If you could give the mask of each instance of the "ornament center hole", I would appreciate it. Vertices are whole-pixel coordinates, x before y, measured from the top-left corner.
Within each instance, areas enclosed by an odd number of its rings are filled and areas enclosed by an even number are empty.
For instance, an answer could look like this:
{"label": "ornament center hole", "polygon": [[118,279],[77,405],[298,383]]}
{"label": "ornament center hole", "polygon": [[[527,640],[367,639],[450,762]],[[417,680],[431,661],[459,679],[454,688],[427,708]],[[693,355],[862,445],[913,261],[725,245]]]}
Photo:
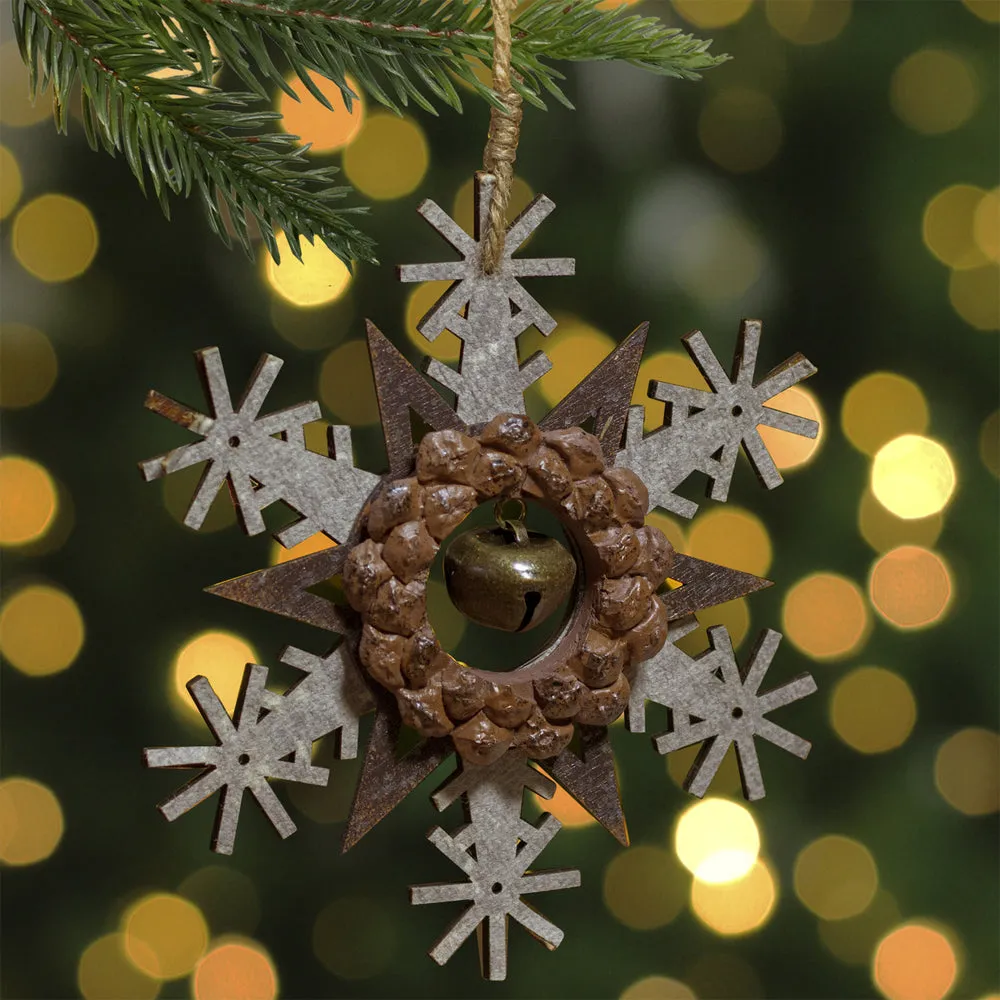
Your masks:
{"label": "ornament center hole", "polygon": [[734,405],[731,410],[732,417],[740,417],[743,413],[743,408],[739,405]]}
{"label": "ornament center hole", "polygon": [[498,895],[503,892],[503,886],[501,882],[496,882],[492,885],[491,890],[493,894]]}
{"label": "ornament center hole", "polygon": [[235,435],[229,438],[228,443],[231,447],[239,447],[240,443],[240,437]]}
{"label": "ornament center hole", "polygon": [[246,753],[241,753],[237,759],[238,763],[242,766],[246,766],[250,761],[250,755]]}
{"label": "ornament center hole", "polygon": [[738,719],[742,718],[743,714],[743,709],[738,706],[733,708],[731,714],[733,719]]}

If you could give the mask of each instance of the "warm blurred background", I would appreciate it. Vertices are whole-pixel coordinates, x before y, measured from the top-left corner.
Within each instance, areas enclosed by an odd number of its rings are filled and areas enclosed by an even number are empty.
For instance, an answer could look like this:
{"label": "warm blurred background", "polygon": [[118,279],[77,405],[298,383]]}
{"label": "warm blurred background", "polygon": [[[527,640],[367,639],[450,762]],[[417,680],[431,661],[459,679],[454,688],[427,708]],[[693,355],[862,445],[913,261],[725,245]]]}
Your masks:
{"label": "warm blurred background", "polygon": [[[141,407],[150,386],[200,406],[192,349],[219,344],[236,391],[264,350],[287,359],[271,405],[318,397],[330,419],[353,424],[359,464],[380,471],[384,457],[362,329],[369,316],[416,361],[422,350],[454,359],[458,342],[448,333],[428,347],[414,326],[440,289],[397,284],[392,264],[440,259],[443,245],[413,210],[429,196],[471,224],[471,174],[480,162],[487,112],[470,94],[465,115],[394,117],[366,100],[350,115],[280,99],[287,128],[310,140],[316,161],[338,163],[366,201],[384,265],[348,271],[324,249],[306,250],[305,264],[250,261],[212,236],[196,203],[176,203],[171,224],[139,193],[125,163],[88,150],[79,119],[58,137],[46,99],[32,106],[3,5],[0,176],[3,269],[0,650],[5,658],[0,858],[3,862],[3,995],[12,998],[236,998],[450,996],[686,998],[994,997],[998,995],[998,358],[1000,229],[997,0],[897,4],[840,0],[675,0],[642,8],[707,36],[735,58],[697,84],[663,80],[626,67],[596,64],[569,71],[576,111],[527,112],[514,208],[543,191],[559,204],[531,251],[577,257],[577,277],[531,286],[562,324],[544,345],[556,366],[528,399],[539,416],[643,319],[653,324],[642,376],[700,385],[678,337],[697,326],[725,361],[743,315],[764,318],[761,372],[801,349],[820,373],[782,401],[823,424],[817,443],[773,433],[770,443],[787,483],[768,494],[741,459],[728,505],[704,503],[692,523],[656,519],[685,552],[773,578],[774,588],[703,616],[727,625],[745,654],[760,627],[786,634],[769,682],[813,671],[820,693],[778,717],[815,744],[805,764],[767,745],[761,752],[769,798],[744,806],[731,759],[701,804],[680,791],[687,759],[658,758],[646,739],[613,729],[633,847],[624,850],[562,794],[552,808],[567,826],[539,863],[580,867],[584,886],[540,901],[567,939],[551,956],[515,927],[507,983],[482,985],[472,944],[441,970],[423,954],[452,917],[447,908],[410,909],[405,886],[454,874],[422,835],[437,821],[422,788],[344,858],[338,844],[357,766],[335,762],[329,789],[282,789],[300,830],[283,844],[249,801],[232,859],[210,854],[211,804],[168,826],[154,808],[180,778],[140,769],[142,746],[197,743],[208,737],[182,685],[203,672],[232,700],[245,661],[273,664],[286,642],[322,651],[316,632],[204,595],[202,586],[288,557],[266,536],[244,539],[223,496],[199,536],[180,525],[198,472],[144,486],[134,464],[188,438]],[[464,625],[437,591],[437,623],[455,649]]]}

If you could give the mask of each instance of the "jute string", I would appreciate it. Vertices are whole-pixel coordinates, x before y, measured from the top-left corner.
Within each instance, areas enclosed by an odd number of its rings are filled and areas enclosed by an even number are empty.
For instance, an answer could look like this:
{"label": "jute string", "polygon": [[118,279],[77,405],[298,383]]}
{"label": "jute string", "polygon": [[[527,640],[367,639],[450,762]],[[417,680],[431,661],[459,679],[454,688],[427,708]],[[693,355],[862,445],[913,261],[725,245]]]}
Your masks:
{"label": "jute string", "polygon": [[489,209],[489,225],[484,241],[482,264],[485,274],[492,274],[499,263],[503,252],[506,229],[506,217],[511,193],[522,112],[522,99],[511,83],[511,37],[510,14],[517,5],[517,0],[491,0],[494,30],[494,47],[492,73],[492,86],[507,108],[506,113],[492,107],[489,132],[483,158],[484,170],[494,175],[495,184]]}

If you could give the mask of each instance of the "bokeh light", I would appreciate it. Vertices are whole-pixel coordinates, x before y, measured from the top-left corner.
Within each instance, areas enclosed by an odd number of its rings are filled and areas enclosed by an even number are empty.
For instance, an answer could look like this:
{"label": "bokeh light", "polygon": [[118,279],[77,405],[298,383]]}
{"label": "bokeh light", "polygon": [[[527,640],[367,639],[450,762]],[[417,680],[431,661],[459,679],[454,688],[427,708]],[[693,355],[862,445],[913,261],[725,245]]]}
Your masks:
{"label": "bokeh light", "polygon": [[423,130],[411,119],[383,112],[370,115],[356,139],[348,146],[343,155],[343,167],[346,177],[355,188],[367,197],[378,200],[388,200],[402,197],[414,191],[425,177],[429,164],[429,150]]}
{"label": "bokeh light", "polygon": [[983,197],[986,193],[982,188],[967,184],[955,184],[941,191],[928,202],[923,215],[922,232],[925,245],[941,262],[954,269],[962,270],[978,268],[987,263],[988,259],[978,245],[975,236],[975,219],[977,210]]}
{"label": "bokeh light", "polygon": [[346,291],[334,302],[310,308],[300,308],[279,295],[271,296],[269,313],[271,322],[277,333],[287,342],[304,351],[315,351],[330,348],[343,340],[354,325],[354,299],[350,284]]}
{"label": "bokeh light", "polygon": [[827,835],[817,839],[800,851],[794,864],[794,890],[801,902],[818,917],[827,920],[841,920],[859,915],[870,905],[878,889],[878,871],[870,851],[858,841],[842,835]]}
{"label": "bokeh light", "polygon": [[648,433],[663,425],[665,403],[648,397],[649,383],[654,380],[665,382],[680,386],[710,391],[708,384],[690,356],[686,352],[676,351],[661,351],[644,357],[640,365],[631,401],[632,405],[645,405],[644,428]]}
{"label": "bokeh light", "polygon": [[237,938],[217,942],[197,963],[191,980],[193,1000],[274,1000],[278,995],[278,982],[276,970],[270,957],[263,947],[255,941]]}
{"label": "bokeh light", "polygon": [[909,127],[924,134],[940,134],[956,129],[971,118],[979,103],[979,89],[975,75],[969,63],[954,51],[926,47],[908,57],[894,70],[890,86],[890,103],[895,114]]}
{"label": "bokeh light", "polygon": [[125,951],[125,939],[123,934],[116,932],[104,935],[91,943],[81,955],[77,970],[77,985],[84,1000],[153,1000],[159,994],[160,984],[158,980],[143,973],[132,964]]}
{"label": "bokeh light", "polygon": [[0,45],[0,123],[6,126],[23,127],[30,126],[50,118],[52,113],[51,95],[48,90],[38,95],[34,103],[30,96],[29,73],[21,57],[16,41],[8,41]]}
{"label": "bokeh light", "polygon": [[0,609],[0,652],[14,668],[29,676],[42,676],[57,673],[69,667],[77,657],[83,645],[85,633],[83,618],[76,603],[70,595],[61,589],[46,584],[32,584],[18,589],[9,596]]}
{"label": "bokeh light", "polygon": [[171,690],[176,697],[175,702],[187,712],[200,718],[200,714],[186,687],[188,681],[197,676],[205,676],[210,682],[216,694],[230,714],[234,711],[246,664],[256,662],[256,654],[252,646],[239,636],[221,630],[210,630],[199,633],[186,642],[177,653],[173,662]]}
{"label": "bokeh light", "polygon": [[317,238],[311,244],[304,239],[300,240],[301,260],[296,259],[287,245],[287,240],[282,233],[278,238],[286,244],[282,252],[281,263],[276,263],[270,253],[264,256],[264,276],[271,289],[292,305],[301,308],[312,308],[328,304],[342,297],[351,283],[352,276],[346,265]]}
{"label": "bokeh light", "polygon": [[935,440],[917,434],[904,434],[883,445],[875,455],[871,473],[871,489],[877,499],[893,514],[904,519],[924,518],[943,510],[953,495],[956,484],[955,470],[950,455],[944,446]]}
{"label": "bokeh light", "polygon": [[843,31],[851,17],[851,0],[766,0],[765,9],[768,22],[777,33],[788,41],[802,45],[817,45],[833,40]]}
{"label": "bokeh light", "polygon": [[619,922],[634,930],[650,930],[665,926],[676,918],[684,906],[686,890],[684,873],[668,850],[647,845],[637,845],[622,851],[615,856],[605,870],[603,885],[603,898],[608,909]]}
{"label": "bokeh light", "polygon": [[965,7],[983,21],[990,23],[996,23],[1000,22],[1000,0],[962,0]]}
{"label": "bokeh light", "polygon": [[[564,828],[579,828],[591,825],[597,822],[593,815],[581,805],[561,786],[557,784],[555,792],[551,799],[545,799],[537,795],[533,796],[539,808],[551,814],[558,819]],[[442,645],[448,648],[442,641]]]}
{"label": "bokeh light", "polygon": [[760,851],[760,834],[753,816],[745,806],[722,798],[709,797],[688,807],[677,820],[674,833],[674,848],[678,858],[699,882],[718,884],[730,882],[743,878],[751,871]]}
{"label": "bokeh light", "polygon": [[1000,330],[1000,267],[995,263],[989,263],[984,266],[966,270],[955,270],[949,277],[949,300],[956,313],[973,328],[982,331]]}
{"label": "bokeh light", "polygon": [[21,866],[33,864],[50,857],[61,841],[64,830],[63,813],[56,795],[43,784],[25,777],[11,776],[0,781],[0,861],[10,866]]}
{"label": "bokeh light", "polygon": [[271,550],[271,564],[276,565],[291,561],[298,558],[333,547],[337,544],[322,532],[317,533],[289,548],[285,548],[280,542],[275,541]]}
{"label": "bokeh light", "polygon": [[873,456],[885,443],[903,434],[921,434],[928,429],[930,416],[926,399],[920,388],[909,379],[891,372],[874,372],[855,382],[844,398],[841,411],[841,424],[845,435],[854,447],[866,455]]}
{"label": "bokeh light", "polygon": [[740,174],[760,169],[772,161],[780,148],[783,132],[781,117],[772,99],[762,92],[746,88],[728,88],[711,97],[704,106],[698,122],[698,134],[701,145],[707,156],[715,163],[730,172]]}
{"label": "bokeh light", "polygon": [[697,879],[692,881],[690,904],[692,910],[699,920],[715,933],[727,937],[740,936],[759,930],[769,920],[777,901],[777,882],[767,864],[758,858],[747,874],[735,881],[729,881],[722,884],[710,883]]}
{"label": "bokeh light", "polygon": [[0,457],[0,545],[9,547],[25,545],[42,537],[51,526],[57,514],[57,497],[55,484],[45,468],[32,460],[19,456]]}
{"label": "bokeh light", "polygon": [[220,865],[207,865],[190,874],[177,887],[178,894],[194,903],[202,913],[211,931],[217,934],[224,931],[251,934],[255,929],[261,915],[259,895],[253,881],[246,875],[234,868]]}
{"label": "bokeh light", "polygon": [[901,916],[894,897],[883,889],[879,889],[869,906],[858,915],[840,920],[827,921],[821,919],[818,923],[819,936],[822,943],[838,960],[848,965],[865,966],[869,964],[876,945],[885,933],[900,922]]}
{"label": "bokeh light", "polygon": [[17,261],[32,275],[47,283],[66,282],[81,275],[91,264],[98,250],[98,234],[96,224],[90,210],[76,199],[60,194],[45,194],[26,204],[13,219],[12,248]]}
{"label": "bokeh light", "polygon": [[825,417],[816,396],[807,389],[795,385],[773,397],[765,406],[816,421],[820,425],[816,438],[809,438],[776,428],[760,425],[757,429],[777,468],[784,471],[800,467],[814,458],[825,437]]}
{"label": "bokeh light", "polygon": [[736,506],[710,509],[696,516],[688,533],[687,555],[755,575],[764,576],[770,568],[772,557],[772,547],[766,527],[757,516]]}
{"label": "bokeh light", "polygon": [[685,553],[687,544],[685,531],[678,519],[654,509],[647,514],[645,523],[659,529],[666,537],[676,551]]}
{"label": "bokeh light", "polygon": [[43,332],[21,323],[5,323],[0,326],[0,407],[11,409],[22,408],[36,404],[46,397],[54,385],[58,370],[57,357],[51,343]]}
{"label": "bokeh light", "polygon": [[431,342],[417,330],[418,325],[453,283],[446,280],[418,283],[410,292],[406,302],[404,320],[405,331],[410,340],[423,354],[445,362],[458,362],[461,351],[461,341],[450,330],[444,330]]}
{"label": "bokeh light", "polygon": [[343,979],[358,980],[371,978],[387,968],[395,955],[397,934],[395,926],[387,912],[373,900],[362,897],[347,897],[334,900],[320,912],[314,925],[312,939],[314,954],[331,973]]}
{"label": "bokeh light", "polygon": [[747,13],[751,6],[751,0],[672,0],[673,7],[680,16],[690,24],[700,28],[716,28],[728,26],[737,22]]}
{"label": "bokeh light", "polygon": [[686,984],[679,980],[663,976],[653,975],[637,980],[625,989],[620,996],[620,1000],[697,1000],[696,996]]}
{"label": "bokeh light", "polygon": [[283,91],[279,92],[277,108],[282,117],[281,127],[287,132],[298,136],[301,145],[310,144],[311,153],[326,153],[346,147],[359,135],[364,122],[364,105],[358,85],[350,77],[346,78],[347,85],[358,97],[351,102],[351,111],[347,110],[341,90],[335,83],[311,71],[309,76],[312,83],[327,100],[333,109],[324,106],[295,74],[290,74],[286,81],[298,100]]}
{"label": "bokeh light", "polygon": [[939,930],[919,921],[912,921],[898,926],[881,939],[876,949],[872,963],[872,979],[878,989],[889,1000],[943,1000],[954,987],[958,971],[957,955],[947,936]]}
{"label": "bokeh light", "polygon": [[15,156],[6,146],[0,145],[0,219],[6,218],[13,211],[21,197],[23,186],[22,176],[18,162]]}
{"label": "bokeh light", "polygon": [[536,384],[546,403],[553,406],[569,392],[611,352],[616,345],[612,338],[576,317],[563,314],[555,317],[559,324],[552,342],[544,344],[544,349],[554,366]]}
{"label": "bokeh light", "polygon": [[874,563],[869,580],[869,595],[876,610],[888,623],[903,629],[921,628],[937,623],[942,619],[952,599],[953,591],[952,575],[947,565],[940,555],[922,547],[905,544],[886,553]]}
{"label": "bokeh light", "polygon": [[122,920],[126,954],[135,966],[146,975],[161,980],[169,980],[179,978],[191,972],[206,949],[208,942],[208,929],[203,916],[197,906],[182,897],[167,893],[153,893],[144,897],[129,907]]}
{"label": "bokeh light", "polygon": [[919,545],[928,548],[933,546],[940,536],[944,523],[943,515],[939,512],[923,518],[913,519],[902,519],[889,512],[876,498],[869,488],[864,491],[859,505],[858,526],[860,534],[876,552],[884,552],[905,544]]}
{"label": "bokeh light", "polygon": [[[474,179],[470,178],[459,187],[454,197],[451,213],[452,218],[469,234],[474,233]],[[509,224],[531,203],[535,196],[533,189],[522,177],[516,175],[513,181],[507,214]],[[529,245],[530,238],[522,246]]]}
{"label": "bokeh light", "polygon": [[867,639],[871,625],[867,604],[861,590],[853,581],[837,574],[823,572],[810,575],[793,586],[787,593],[783,607],[783,632],[798,649],[817,660],[831,660],[846,657],[858,651]]}
{"label": "bokeh light", "polygon": [[357,427],[379,423],[379,413],[374,381],[366,341],[354,339],[346,342],[336,348],[326,356],[320,369],[318,384],[319,397],[332,414],[344,423]]}
{"label": "bokeh light", "polygon": [[977,246],[985,256],[994,261],[1000,260],[1000,188],[984,193],[977,206],[973,218],[973,235]]}
{"label": "bokeh light", "polygon": [[982,424],[980,431],[978,444],[980,457],[987,469],[995,475],[1000,475],[1000,411],[994,411]]}
{"label": "bokeh light", "polygon": [[855,750],[867,754],[883,753],[901,746],[910,736],[917,718],[916,700],[908,683],[899,675],[882,667],[864,666],[855,669],[840,679],[832,693],[829,711],[831,725],[838,737]]}
{"label": "bokeh light", "polygon": [[968,727],[954,734],[943,743],[936,754],[934,769],[935,784],[942,797],[956,810],[970,816],[982,816],[1000,811],[1000,734],[980,727]]}

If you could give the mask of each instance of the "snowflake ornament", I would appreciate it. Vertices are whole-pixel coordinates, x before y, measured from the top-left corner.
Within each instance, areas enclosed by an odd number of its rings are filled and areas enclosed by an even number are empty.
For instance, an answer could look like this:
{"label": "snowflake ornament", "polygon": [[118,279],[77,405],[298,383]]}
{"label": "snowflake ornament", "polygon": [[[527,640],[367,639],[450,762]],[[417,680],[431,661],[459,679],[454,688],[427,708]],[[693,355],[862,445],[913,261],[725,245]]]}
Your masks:
{"label": "snowflake ornament", "polygon": [[[449,280],[453,283],[418,326],[429,341],[448,329],[463,341],[457,368],[429,359],[425,374],[454,396],[454,406],[369,321],[368,342],[389,466],[382,477],[354,466],[349,427],[332,426],[327,456],[306,450],[302,426],[322,416],[315,401],[259,416],[282,362],[267,354],[234,407],[218,349],[196,353],[211,409],[206,415],[152,391],[146,406],[201,437],[140,466],[147,481],[207,461],[185,522],[196,529],[226,480],[246,533],[265,531],[262,510],[280,500],[300,516],[276,538],[289,547],[321,531],[338,545],[210,587],[209,592],[332,632],[337,644],[325,655],[289,648],[280,659],[305,673],[284,695],[266,688],[267,667],[248,664],[236,710],[230,718],[206,678],[194,678],[188,686],[218,745],[148,749],[145,763],[154,768],[198,768],[200,773],[160,807],[171,821],[219,791],[213,850],[232,853],[244,794],[248,789],[283,838],[296,828],[269,783],[275,779],[325,785],[329,773],[310,762],[314,741],[335,733],[340,758],[357,755],[359,718],[375,709],[342,849],[350,849],[439,765],[456,754],[455,773],[431,798],[439,811],[461,802],[467,822],[455,831],[434,828],[428,839],[463,873],[457,882],[412,887],[413,905],[463,900],[468,906],[429,952],[442,965],[478,928],[484,977],[503,980],[511,919],[553,949],[564,935],[525,898],[580,885],[579,871],[531,869],[561,825],[547,812],[534,825],[521,816],[525,788],[550,798],[557,782],[624,845],[628,838],[607,728],[624,713],[631,733],[645,731],[647,701],[668,708],[669,728],[652,739],[659,754],[702,743],[685,787],[703,796],[730,744],[735,746],[747,799],[765,794],[755,741],[759,737],[803,758],[810,746],[767,716],[816,690],[807,674],[760,693],[781,636],[766,629],[741,668],[724,627],[709,629],[710,649],[691,658],[675,642],[696,627],[694,613],[767,587],[767,580],[678,553],[645,517],[655,507],[690,518],[698,506],[677,491],[693,471],[708,476],[711,498],[725,501],[741,444],[763,484],[772,489],[782,480],[756,428],[763,425],[815,438],[817,424],[766,404],[816,370],[799,354],[754,382],[761,326],[745,320],[730,376],[699,332],[682,341],[711,387],[701,391],[653,381],[648,396],[665,403],[663,427],[645,435],[642,407],[629,407],[648,331],[642,324],[537,424],[525,415],[524,391],[552,366],[542,351],[520,364],[516,339],[532,325],[548,336],[557,325],[520,279],[574,274],[573,259],[513,256],[555,206],[541,195],[508,227],[499,266],[486,275],[481,258],[494,177],[478,174],[474,237],[429,200],[418,211],[460,255],[460,260],[400,267],[401,281]],[[510,499],[537,503],[559,516],[577,560],[576,586],[567,619],[545,650],[513,671],[494,674],[457,661],[442,648],[426,616],[426,580],[439,550],[476,506]],[[310,588],[339,577],[347,604],[321,596]],[[404,725],[421,737],[404,755],[395,752]],[[431,429],[415,442],[411,410]]]}

